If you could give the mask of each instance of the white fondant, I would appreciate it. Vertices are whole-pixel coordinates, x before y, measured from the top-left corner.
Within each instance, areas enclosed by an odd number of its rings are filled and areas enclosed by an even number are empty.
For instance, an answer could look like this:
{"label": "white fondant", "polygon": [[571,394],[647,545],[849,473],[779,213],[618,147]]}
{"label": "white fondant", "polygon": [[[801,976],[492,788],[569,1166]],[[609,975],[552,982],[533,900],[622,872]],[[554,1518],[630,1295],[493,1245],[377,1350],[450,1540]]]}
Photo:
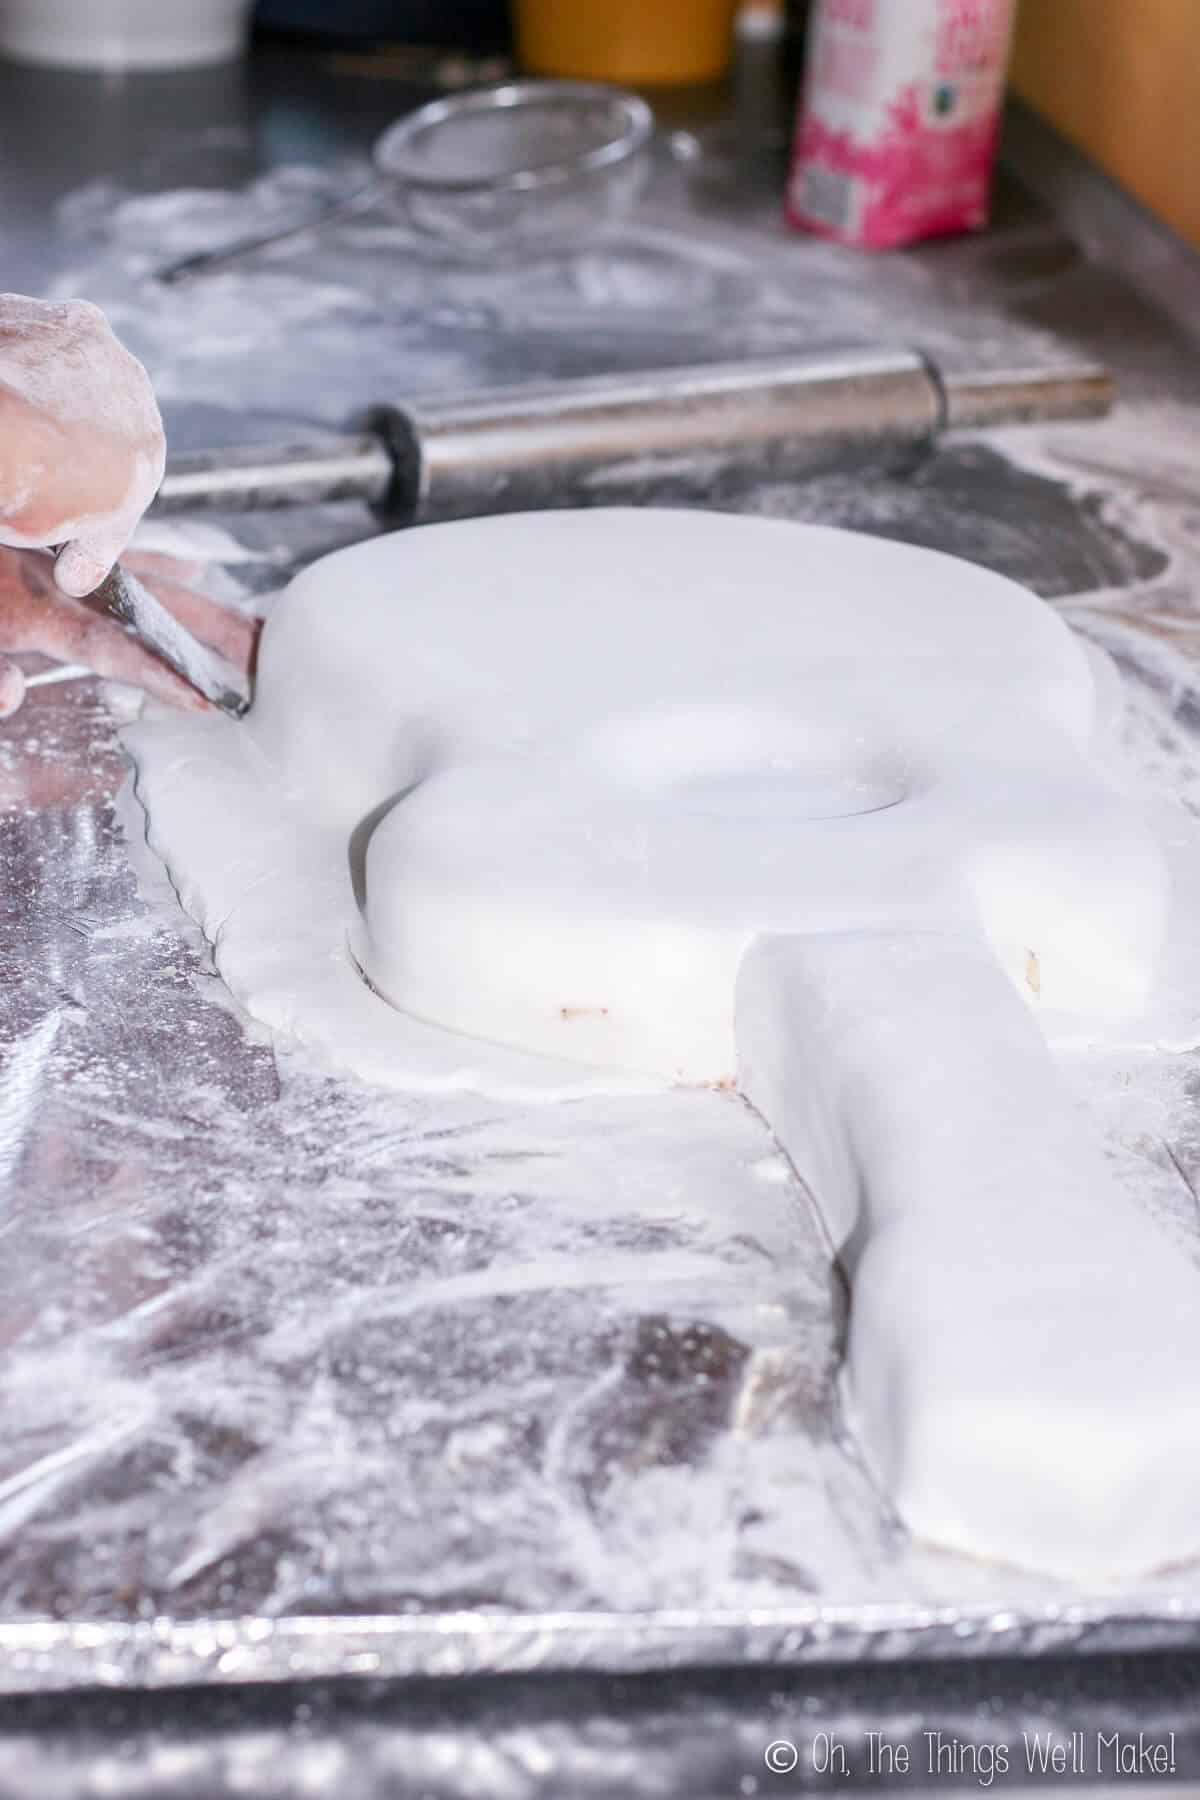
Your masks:
{"label": "white fondant", "polygon": [[1200,1273],[1116,1184],[1027,1007],[981,945],[930,934],[760,937],[741,967],[736,998],[743,1085],[815,1195],[850,1276],[851,1293],[843,1383],[847,1415],[901,1517],[926,1539],[1093,1581],[1126,1577],[1197,1551],[1200,1465],[1195,1429]]}
{"label": "white fondant", "polygon": [[[231,985],[255,1015],[374,1079],[560,1095],[588,1086],[584,1063],[651,1079],[742,1083],[808,1182],[855,1282],[844,1388],[868,1454],[912,1529],[941,1541],[1069,1573],[1113,1576],[1200,1549],[1200,1446],[1191,1444],[1200,1280],[1113,1184],[1075,1117],[1033,1013],[1056,1035],[1120,1034],[1146,1002],[1165,927],[1167,881],[1156,841],[1100,771],[1112,684],[1054,614],[1018,586],[950,558],[852,534],[696,513],[614,511],[497,519],[414,531],[339,554],[300,576],[266,629],[256,707],[245,726],[212,719],[143,727],[136,746],[152,832]],[[395,1009],[357,980],[350,951]]]}

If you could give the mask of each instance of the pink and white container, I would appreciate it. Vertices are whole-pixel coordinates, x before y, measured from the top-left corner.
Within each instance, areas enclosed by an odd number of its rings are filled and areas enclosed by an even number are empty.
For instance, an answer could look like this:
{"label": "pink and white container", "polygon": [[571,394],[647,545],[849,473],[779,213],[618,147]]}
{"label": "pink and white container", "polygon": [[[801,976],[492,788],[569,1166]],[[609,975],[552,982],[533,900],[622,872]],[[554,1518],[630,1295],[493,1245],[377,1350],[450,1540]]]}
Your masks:
{"label": "pink and white container", "polygon": [[811,21],[807,67],[787,196],[787,216],[794,225],[861,246],[886,249],[926,237],[979,228],[987,222],[992,169],[999,133],[1009,46],[1016,0],[816,0]]}

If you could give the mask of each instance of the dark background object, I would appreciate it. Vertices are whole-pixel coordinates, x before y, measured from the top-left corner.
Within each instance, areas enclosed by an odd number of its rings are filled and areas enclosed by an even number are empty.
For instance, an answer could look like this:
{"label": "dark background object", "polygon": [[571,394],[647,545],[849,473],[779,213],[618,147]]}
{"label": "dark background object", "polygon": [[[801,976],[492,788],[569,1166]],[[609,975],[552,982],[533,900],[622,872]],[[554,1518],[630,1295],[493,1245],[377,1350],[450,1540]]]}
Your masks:
{"label": "dark background object", "polygon": [[259,0],[255,23],[260,29],[301,34],[329,42],[373,42],[411,44],[483,53],[501,53],[510,47],[511,30],[507,0]]}
{"label": "dark background object", "polygon": [[792,95],[796,92],[803,72],[812,4],[812,0],[785,0],[784,66],[789,79]]}

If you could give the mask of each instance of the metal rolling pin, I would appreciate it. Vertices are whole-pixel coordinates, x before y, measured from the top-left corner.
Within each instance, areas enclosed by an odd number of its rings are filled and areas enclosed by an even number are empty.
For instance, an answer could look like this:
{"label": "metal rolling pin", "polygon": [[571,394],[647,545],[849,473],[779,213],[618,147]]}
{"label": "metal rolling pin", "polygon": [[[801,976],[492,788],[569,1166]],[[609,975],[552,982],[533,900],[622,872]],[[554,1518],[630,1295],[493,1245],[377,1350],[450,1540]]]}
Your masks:
{"label": "metal rolling pin", "polygon": [[680,492],[708,493],[726,483],[803,477],[838,465],[904,460],[951,429],[1102,416],[1112,405],[1113,387],[1107,370],[1091,365],[971,375],[945,373],[912,349],[836,350],[488,390],[455,399],[425,399],[374,409],[359,434],[302,447],[209,452],[172,459],[154,507],[160,515],[204,510],[243,511],[353,499],[365,502],[392,524],[421,523],[530,508],[589,504]]}

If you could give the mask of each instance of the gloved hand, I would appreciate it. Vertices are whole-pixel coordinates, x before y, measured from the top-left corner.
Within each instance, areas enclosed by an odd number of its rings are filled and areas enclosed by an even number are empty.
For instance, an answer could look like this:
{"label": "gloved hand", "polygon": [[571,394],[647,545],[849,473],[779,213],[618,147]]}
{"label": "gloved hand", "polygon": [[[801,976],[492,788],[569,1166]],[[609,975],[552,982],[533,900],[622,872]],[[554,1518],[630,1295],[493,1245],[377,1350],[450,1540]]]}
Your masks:
{"label": "gloved hand", "polygon": [[13,295],[0,295],[0,542],[17,548],[64,545],[55,567],[60,591],[79,598],[98,586],[118,558],[161,481],[165,458],[163,428],[150,381],[142,365],[119,344],[100,310],[84,301],[49,303]]}
{"label": "gloved hand", "polygon": [[32,650],[140,685],[183,706],[204,706],[199,697],[111,620],[80,603],[112,569],[161,482],[167,446],[148,374],[117,340],[100,310],[84,301],[32,301],[17,293],[0,293],[0,543],[19,549],[60,545],[58,560],[0,553],[0,719],[21,705],[25,683],[3,650]]}

